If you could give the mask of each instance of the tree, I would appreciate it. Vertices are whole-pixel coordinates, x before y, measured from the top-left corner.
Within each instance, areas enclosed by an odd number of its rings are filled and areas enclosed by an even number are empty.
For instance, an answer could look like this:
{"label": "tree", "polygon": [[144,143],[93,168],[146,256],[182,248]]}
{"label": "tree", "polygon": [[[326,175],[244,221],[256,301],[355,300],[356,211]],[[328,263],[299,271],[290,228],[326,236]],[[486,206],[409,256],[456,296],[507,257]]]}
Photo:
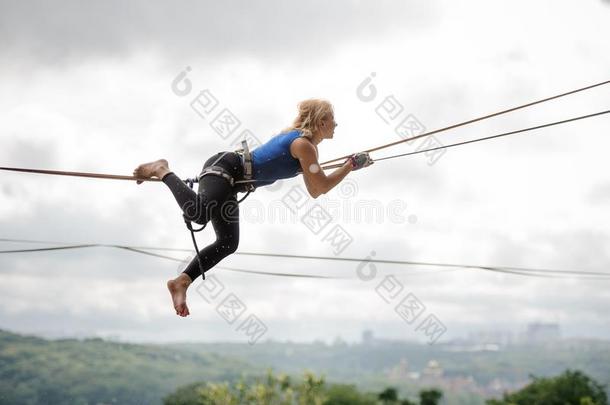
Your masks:
{"label": "tree", "polygon": [[[165,398],[164,405],[240,405],[244,404],[253,405],[377,405],[381,402],[385,405],[418,405],[407,399],[400,400],[397,389],[389,387],[378,393],[369,392],[361,393],[354,384],[333,384],[327,387],[323,376],[319,377],[310,372],[305,372],[301,380],[294,382],[285,374],[275,375],[269,369],[264,377],[251,378],[246,382],[243,377],[237,382],[232,384],[228,382],[214,383],[210,382],[193,384],[180,388],[175,392]],[[436,389],[420,391],[420,405],[437,405],[443,393]],[[599,405],[586,403],[581,405]]]}
{"label": "tree", "polygon": [[376,405],[377,403],[374,396],[370,397],[359,392],[355,386],[350,384],[333,384],[326,390],[327,398],[323,405]]}
{"label": "tree", "polygon": [[396,389],[391,387],[388,387],[378,395],[378,399],[385,405],[392,404],[390,403],[395,403],[398,399],[398,394]]}
{"label": "tree", "polygon": [[173,393],[164,398],[164,405],[187,405],[198,404],[200,396],[198,392],[200,388],[206,387],[204,383],[194,383],[179,388]]}
{"label": "tree", "polygon": [[436,389],[431,389],[427,390],[421,390],[419,394],[420,398],[420,405],[437,405],[443,395],[441,390]]}
{"label": "tree", "polygon": [[316,377],[312,372],[304,372],[303,380],[294,385],[288,376],[283,374],[276,375],[269,369],[265,376],[257,379],[251,383],[247,383],[243,378],[231,385],[227,382],[217,383],[208,382],[204,384],[196,384],[180,389],[165,399],[164,405],[235,405],[248,404],[299,405],[322,405],[326,398],[324,390],[325,377]]}
{"label": "tree", "polygon": [[517,392],[510,394],[505,393],[502,400],[486,400],[487,405],[527,405],[531,404],[544,405],[608,405],[608,400],[604,387],[588,376],[577,370],[573,371],[569,369],[562,374],[556,377],[550,378],[539,378],[532,376],[533,382]]}
{"label": "tree", "polygon": [[[399,400],[398,391],[394,388],[388,387],[377,395],[377,398],[385,405],[418,405],[413,402],[407,399]],[[442,392],[437,389],[431,389],[427,390],[422,390],[419,392],[420,400],[420,405],[437,405],[439,400],[442,396]]]}

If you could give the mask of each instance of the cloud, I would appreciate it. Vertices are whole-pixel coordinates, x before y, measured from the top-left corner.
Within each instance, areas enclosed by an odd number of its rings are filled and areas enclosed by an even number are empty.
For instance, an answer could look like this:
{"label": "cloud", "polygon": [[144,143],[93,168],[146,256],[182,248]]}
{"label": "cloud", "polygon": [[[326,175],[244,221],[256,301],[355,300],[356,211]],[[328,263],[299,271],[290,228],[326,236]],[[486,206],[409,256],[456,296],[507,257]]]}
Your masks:
{"label": "cloud", "polygon": [[556,266],[564,266],[570,269],[582,271],[602,271],[610,273],[610,255],[607,248],[610,242],[610,236],[605,232],[586,229],[576,229],[558,234],[544,235],[542,242],[550,242]]}
{"label": "cloud", "polygon": [[588,196],[588,202],[597,205],[606,204],[610,203],[610,183],[603,184],[599,184],[594,187],[590,192]]}
{"label": "cloud", "polygon": [[379,36],[397,27],[413,29],[430,22],[434,15],[432,2],[394,2],[386,0],[374,2],[350,1],[325,2],[321,0],[305,2],[289,2],[278,0],[260,2],[238,1],[234,2],[188,1],[178,3],[141,1],[122,2],[118,0],[89,4],[71,0],[51,4],[42,0],[15,3],[3,1],[0,5],[0,43],[6,60],[16,57],[54,63],[94,56],[122,56],[142,50],[153,49],[175,58],[202,57],[209,60],[230,55],[248,55],[282,63],[288,58],[305,63],[307,58],[324,58],[345,41]]}
{"label": "cloud", "polygon": [[21,167],[52,167],[59,157],[57,149],[57,144],[51,140],[14,138],[9,142],[2,142],[3,149],[0,153],[0,158],[4,162],[18,162]]}

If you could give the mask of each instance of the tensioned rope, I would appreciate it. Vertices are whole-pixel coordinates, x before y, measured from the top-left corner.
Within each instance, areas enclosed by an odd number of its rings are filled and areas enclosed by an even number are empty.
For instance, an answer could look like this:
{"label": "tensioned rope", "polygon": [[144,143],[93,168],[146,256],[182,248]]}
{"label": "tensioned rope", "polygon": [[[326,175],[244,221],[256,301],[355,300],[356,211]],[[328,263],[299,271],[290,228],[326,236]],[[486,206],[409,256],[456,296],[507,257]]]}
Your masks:
{"label": "tensioned rope", "polygon": [[[432,148],[424,149],[418,151],[410,152],[373,159],[375,162],[394,158],[401,157],[443,149],[492,139],[516,134],[554,126],[585,119],[591,118],[610,113],[610,110],[607,110],[599,112],[553,122],[530,127],[518,130],[511,131],[489,136],[451,144]],[[330,165],[323,167],[323,169],[330,169],[343,166],[343,162],[338,164]]]}
{"label": "tensioned rope", "polygon": [[[610,113],[610,109],[599,112],[585,115],[530,127],[489,136],[437,147],[411,152],[383,157],[371,160],[376,161],[380,161],[400,157],[429,152],[435,150],[453,147],[497,138],[545,128],[559,125],[603,115]],[[125,180],[162,181],[156,178],[146,179],[141,179],[133,176],[78,172],[50,170],[23,168],[5,167],[0,167],[0,170],[34,173],[57,175],[113,179]],[[342,163],[321,167],[325,170],[340,167],[344,164]],[[299,169],[298,173],[303,173]],[[246,180],[241,182],[248,182]]]}
{"label": "tensioned rope", "polygon": [[104,174],[100,173],[78,172],[68,171],[52,170],[36,169],[24,168],[4,167],[0,167],[0,170],[44,174],[57,175],[74,176],[78,177],[101,178],[105,179],[126,180],[158,181],[162,181],[158,178],[142,179],[133,176]]}
{"label": "tensioned rope", "polygon": [[[414,261],[375,259],[368,257],[366,259],[349,257],[315,256],[249,252],[235,252],[234,255],[241,255],[286,258],[306,259],[334,261],[403,265],[412,266],[422,266],[441,267],[455,269],[463,269],[467,268],[491,271],[496,271],[529,276],[549,276],[553,277],[560,276],[584,276],[588,278],[610,278],[610,273],[586,271],[562,270],[530,268],[507,266],[493,266]],[[0,254],[5,253],[23,253],[94,247],[106,247],[122,249],[134,252],[176,261],[185,261],[180,259],[169,256],[148,252],[145,250],[175,251],[188,252],[193,251],[188,249],[156,247],[138,247],[114,244],[73,244],[61,246],[29,249],[5,250],[0,250]],[[289,273],[275,273],[240,269],[235,271],[250,272],[260,274],[301,277],[322,278],[343,278],[338,277]],[[42,243],[62,243],[60,242],[47,242],[0,238],[0,241]],[[232,268],[215,266],[215,268],[231,269]]]}
{"label": "tensioned rope", "polygon": [[[521,109],[538,104],[570,95],[604,85],[610,83],[609,80],[559,94],[514,107],[459,123],[412,137],[393,142],[363,151],[364,152],[371,152],[395,145],[449,130]],[[34,173],[57,175],[124,180],[161,181],[157,178],[142,179],[132,176],[66,171],[23,168],[7,167],[0,167],[0,170]],[[495,138],[533,130],[596,116],[609,113],[607,110],[597,113],[541,125],[511,132],[450,145],[444,147],[457,146],[478,141],[486,140]],[[347,158],[351,155],[347,155],[321,163],[322,169],[329,169],[342,166],[342,164],[336,164],[328,166],[322,166],[330,163]],[[389,159],[394,157],[405,156],[417,153],[423,153],[443,148],[443,146],[409,153],[376,159],[372,161]],[[192,181],[196,182],[196,179],[186,179]],[[249,182],[247,180],[237,182]]]}
{"label": "tensioned rope", "polygon": [[[425,133],[412,137],[393,142],[377,147],[366,150],[362,152],[371,152],[382,149],[405,142],[410,142],[417,139],[453,129],[474,123],[480,121],[511,112],[531,106],[539,104],[573,94],[584,91],[610,83],[610,80],[608,80],[559,94],[531,102],[504,110],[479,117],[459,123]],[[351,155],[346,155],[341,157],[321,163],[323,165],[347,158]]]}

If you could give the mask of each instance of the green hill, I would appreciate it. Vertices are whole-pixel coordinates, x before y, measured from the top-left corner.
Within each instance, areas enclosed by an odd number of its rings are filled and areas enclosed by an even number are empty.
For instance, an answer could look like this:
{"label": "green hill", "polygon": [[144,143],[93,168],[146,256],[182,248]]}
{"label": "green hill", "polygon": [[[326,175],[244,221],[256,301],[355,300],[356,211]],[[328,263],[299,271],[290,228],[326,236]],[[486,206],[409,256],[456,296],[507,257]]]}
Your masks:
{"label": "green hill", "polygon": [[72,339],[48,340],[0,331],[0,404],[18,405],[23,404],[160,404],[164,396],[185,384],[201,381],[233,381],[239,377],[239,372],[252,369],[246,363],[219,356],[213,353],[199,354],[158,345],[145,345],[110,342],[99,339],[76,340]]}

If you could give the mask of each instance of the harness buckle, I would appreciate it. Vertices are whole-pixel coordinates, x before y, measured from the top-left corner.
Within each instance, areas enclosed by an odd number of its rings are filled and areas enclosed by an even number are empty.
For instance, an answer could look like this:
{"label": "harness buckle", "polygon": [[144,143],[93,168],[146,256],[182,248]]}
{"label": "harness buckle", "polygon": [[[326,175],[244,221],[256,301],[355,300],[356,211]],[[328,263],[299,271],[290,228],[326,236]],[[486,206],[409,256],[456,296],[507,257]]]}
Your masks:
{"label": "harness buckle", "polygon": [[247,140],[243,139],[241,142],[242,147],[234,151],[241,157],[244,169],[244,182],[236,182],[244,185],[245,191],[251,192],[255,190],[255,187],[252,176],[253,171],[251,154],[248,147]]}

